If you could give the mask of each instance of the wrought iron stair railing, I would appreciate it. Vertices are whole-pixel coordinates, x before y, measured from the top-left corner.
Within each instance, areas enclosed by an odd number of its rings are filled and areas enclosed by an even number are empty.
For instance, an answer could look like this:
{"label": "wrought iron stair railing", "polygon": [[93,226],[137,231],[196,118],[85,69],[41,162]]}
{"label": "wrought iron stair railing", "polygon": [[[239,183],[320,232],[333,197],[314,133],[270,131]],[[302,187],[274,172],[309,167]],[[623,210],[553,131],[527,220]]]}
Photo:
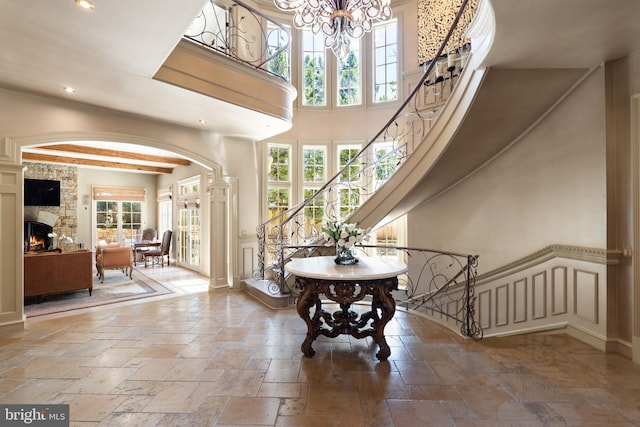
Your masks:
{"label": "wrought iron stair railing", "polygon": [[[369,197],[393,175],[416,147],[425,137],[441,108],[447,100],[467,63],[470,52],[470,42],[464,38],[464,31],[457,31],[457,25],[472,0],[462,0],[458,11],[432,60],[424,64],[425,70],[412,91],[392,116],[371,140],[330,180],[303,202],[280,213],[257,227],[258,245],[258,268],[254,274],[254,279],[264,279],[267,271],[282,292],[287,292],[284,267],[287,258],[295,253],[297,247],[313,245],[321,240],[321,226],[310,212],[320,206],[324,206],[324,221],[346,221],[355,211],[344,207],[358,205]],[[461,34],[460,39],[452,40],[453,33]],[[456,46],[456,48],[445,51],[448,46]]]}
{"label": "wrought iron stair railing", "polygon": [[[408,272],[398,277],[398,289],[392,293],[398,307],[426,314],[458,328],[462,336],[478,339],[482,339],[483,331],[476,319],[475,312],[475,289],[478,255],[462,254],[429,249],[376,245],[363,245],[354,247],[357,256],[375,256],[383,259],[400,260],[409,266]],[[295,252],[295,257],[304,257],[328,255],[333,253],[334,246],[314,245],[288,247]],[[297,296],[299,290],[293,283],[290,287],[293,296]]]}

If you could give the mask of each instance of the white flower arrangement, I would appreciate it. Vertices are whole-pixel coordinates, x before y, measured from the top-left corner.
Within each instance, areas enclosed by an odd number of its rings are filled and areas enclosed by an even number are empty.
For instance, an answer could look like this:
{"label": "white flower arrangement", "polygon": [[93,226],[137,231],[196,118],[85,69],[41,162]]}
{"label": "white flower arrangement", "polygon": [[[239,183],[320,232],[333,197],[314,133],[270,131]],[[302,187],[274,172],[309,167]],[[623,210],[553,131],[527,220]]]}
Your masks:
{"label": "white flower arrangement", "polygon": [[52,244],[49,248],[50,249],[54,249],[60,247],[60,245],[61,241],[71,243],[73,243],[73,239],[69,236],[64,235],[64,234],[58,237],[59,236],[54,232],[50,232],[52,233],[48,233],[48,237],[52,239],[54,239],[58,236],[57,243],[55,247],[54,248]]}
{"label": "white flower arrangement", "polygon": [[368,230],[365,230],[358,227],[359,223],[353,224],[347,222],[343,223],[339,222],[327,222],[327,226],[322,227],[323,238],[327,241],[327,245],[334,245],[336,244],[343,247],[350,248],[356,244],[360,244],[364,241],[369,241]]}

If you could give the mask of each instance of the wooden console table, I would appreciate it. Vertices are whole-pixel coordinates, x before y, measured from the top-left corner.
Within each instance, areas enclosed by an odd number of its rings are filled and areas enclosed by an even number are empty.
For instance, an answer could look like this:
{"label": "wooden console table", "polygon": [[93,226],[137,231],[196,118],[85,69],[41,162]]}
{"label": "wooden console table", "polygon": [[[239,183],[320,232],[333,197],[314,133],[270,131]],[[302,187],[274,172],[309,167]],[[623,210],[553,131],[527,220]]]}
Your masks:
{"label": "wooden console table", "polygon": [[[336,265],[333,256],[295,258],[285,265],[285,270],[296,276],[296,285],[302,290],[297,303],[297,312],[307,325],[307,334],[300,350],[308,357],[313,357],[315,352],[312,348],[313,342],[320,334],[332,338],[342,334],[348,334],[356,338],[372,337],[379,347],[376,357],[381,361],[387,360],[391,352],[384,335],[384,329],[395,313],[395,301],[390,292],[397,289],[398,281],[397,276],[407,271],[407,266],[402,263],[388,263],[378,258],[370,257],[359,257],[359,262],[354,265]],[[350,309],[352,303],[363,300],[367,295],[371,296],[371,311],[359,315]],[[332,314],[322,309],[322,296],[340,305],[340,309]],[[315,311],[311,314],[311,308],[315,306]]]}

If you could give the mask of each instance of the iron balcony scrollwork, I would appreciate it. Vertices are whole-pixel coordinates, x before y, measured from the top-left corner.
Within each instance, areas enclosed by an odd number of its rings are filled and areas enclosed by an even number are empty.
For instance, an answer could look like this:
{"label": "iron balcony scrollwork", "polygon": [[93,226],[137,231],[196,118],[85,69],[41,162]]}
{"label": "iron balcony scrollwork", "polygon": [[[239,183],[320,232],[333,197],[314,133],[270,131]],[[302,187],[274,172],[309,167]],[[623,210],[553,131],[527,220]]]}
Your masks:
{"label": "iron balcony scrollwork", "polygon": [[285,26],[267,16],[258,10],[240,1],[228,1],[210,0],[205,6],[202,11],[194,20],[185,34],[184,38],[217,53],[282,79],[288,82],[290,78],[289,52],[290,44],[290,33]]}

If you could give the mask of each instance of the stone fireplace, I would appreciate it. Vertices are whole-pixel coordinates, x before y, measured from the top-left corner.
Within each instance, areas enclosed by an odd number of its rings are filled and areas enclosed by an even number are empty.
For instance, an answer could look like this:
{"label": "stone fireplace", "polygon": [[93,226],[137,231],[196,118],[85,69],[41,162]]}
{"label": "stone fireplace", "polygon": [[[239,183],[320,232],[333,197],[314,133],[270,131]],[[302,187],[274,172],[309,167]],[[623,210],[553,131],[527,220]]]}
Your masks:
{"label": "stone fireplace", "polygon": [[[77,221],[78,175],[77,167],[54,164],[23,162],[25,169],[24,178],[56,180],[60,181],[61,190],[60,197],[60,206],[24,206],[24,228],[25,250],[47,250],[51,245],[55,246],[57,242],[47,240],[43,243],[38,240],[49,239],[48,234],[53,232],[60,236],[69,236],[75,243],[77,239]],[[31,244],[31,236],[27,241],[28,223],[39,223],[51,228],[46,232],[39,232],[35,242]]]}
{"label": "stone fireplace", "polygon": [[48,235],[53,232],[53,227],[45,223],[34,221],[24,221],[24,251],[27,252],[40,251],[47,250],[52,244],[52,238]]}

